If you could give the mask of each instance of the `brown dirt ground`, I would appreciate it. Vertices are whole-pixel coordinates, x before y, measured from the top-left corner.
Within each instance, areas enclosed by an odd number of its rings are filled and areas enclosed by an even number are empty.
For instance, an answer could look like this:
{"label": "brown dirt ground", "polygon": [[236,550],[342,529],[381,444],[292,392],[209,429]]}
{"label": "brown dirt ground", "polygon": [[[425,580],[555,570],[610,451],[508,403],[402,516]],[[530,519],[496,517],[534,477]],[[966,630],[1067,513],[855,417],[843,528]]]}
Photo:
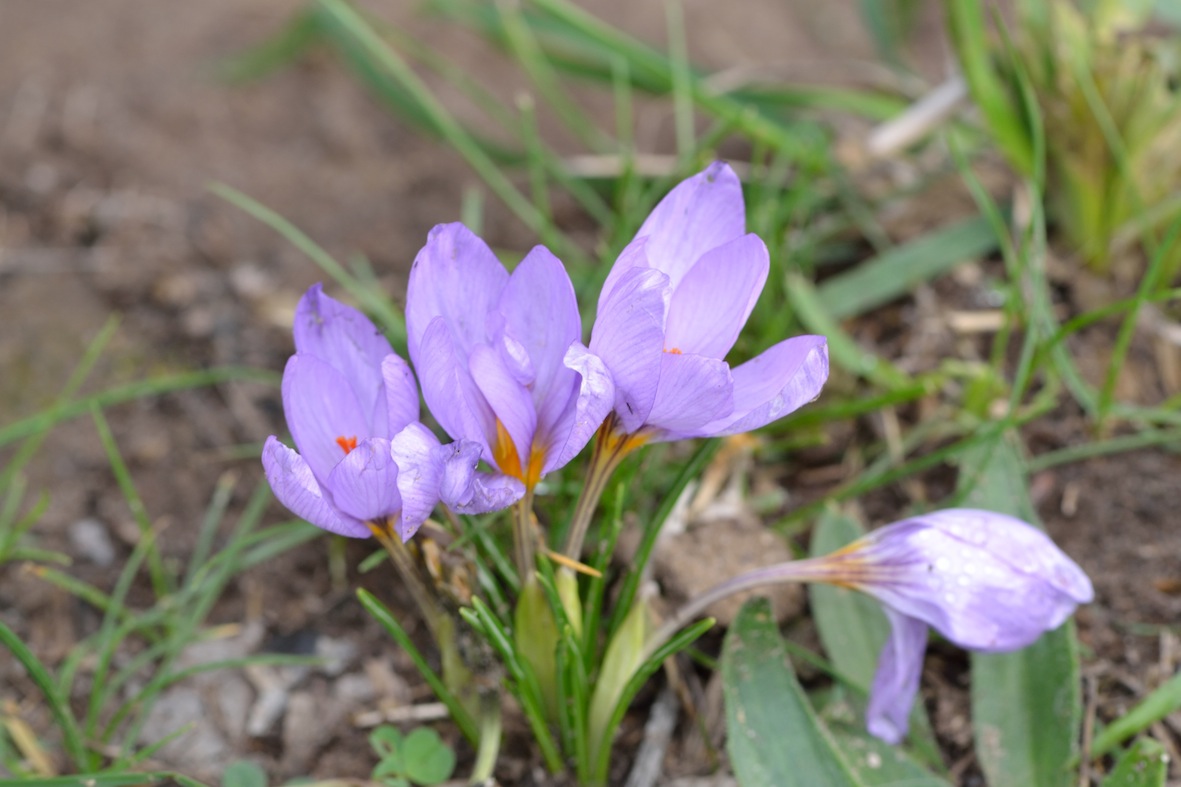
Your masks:
{"label": "brown dirt ground", "polygon": [[[289,318],[298,295],[323,274],[280,238],[209,193],[205,184],[220,180],[245,191],[281,213],[340,258],[365,253],[392,294],[402,292],[405,271],[431,225],[457,217],[462,191],[477,181],[456,156],[387,115],[328,59],[313,57],[260,83],[231,88],[215,80],[216,63],[275,31],[300,4],[291,0],[210,0],[162,5],[147,0],[8,0],[0,4],[0,308],[7,326],[0,337],[0,424],[27,416],[51,402],[94,335],[114,312],[121,328],[85,390],[175,370],[234,363],[279,371],[290,349]],[[156,764],[211,779],[230,759],[253,757],[275,776],[365,777],[374,763],[353,714],[376,709],[383,700],[427,701],[409,665],[351,599],[352,588],[362,581],[396,607],[408,605],[380,572],[334,582],[322,539],[300,548],[237,581],[213,621],[245,625],[242,648],[266,637],[296,651],[314,637],[352,647],[341,674],[306,677],[287,714],[320,722],[243,736],[240,719],[215,718],[208,750],[189,743],[163,751]],[[1047,471],[1035,479],[1035,492],[1051,532],[1094,578],[1099,597],[1078,615],[1100,716],[1107,719],[1172,673],[1179,652],[1172,632],[1181,611],[1180,531],[1172,524],[1181,501],[1177,455],[1146,451]],[[185,557],[217,479],[230,470],[237,478],[231,510],[239,510],[260,475],[256,460],[233,459],[227,451],[282,429],[276,390],[238,384],[159,397],[113,408],[107,415],[168,556]],[[690,0],[685,11],[694,59],[714,67],[765,67],[827,81],[852,78],[873,55],[849,4],[758,0],[723,18],[705,0]],[[80,520],[94,519],[112,539],[120,562],[138,536],[90,420],[80,419],[53,433],[28,471],[29,490],[50,494],[50,505],[34,533],[38,545],[74,554],[76,576],[109,589],[115,569],[91,563],[70,537]],[[51,665],[97,624],[94,611],[16,566],[0,567],[0,615]],[[507,98],[521,87],[518,76],[469,37],[398,2],[373,8],[494,81]],[[971,296],[971,283],[931,291],[864,328],[862,338],[900,351],[932,298]],[[663,40],[662,4],[599,0],[589,8],[650,41]],[[196,702],[220,718],[254,706],[263,675],[202,685]],[[33,689],[6,653],[0,655],[0,701],[15,700],[21,716],[43,732],[50,725]],[[949,752],[964,750],[963,685],[929,698]],[[506,784],[545,782],[512,725],[500,779]],[[534,240],[490,200],[486,234],[495,245],[523,250]],[[1033,437],[1039,451],[1085,439],[1084,426],[1064,415]],[[641,146],[658,151],[669,139],[668,111],[658,108],[641,118]],[[938,76],[945,57],[935,17],[922,32],[924,71]],[[886,518],[914,489],[899,489],[877,503]],[[351,567],[367,552],[354,543],[344,556]],[[642,716],[620,744],[634,746]],[[812,453],[816,468],[841,458]],[[698,773],[708,768],[709,754],[698,751]],[[942,353],[964,348],[934,341]],[[946,478],[925,479],[938,492]]]}

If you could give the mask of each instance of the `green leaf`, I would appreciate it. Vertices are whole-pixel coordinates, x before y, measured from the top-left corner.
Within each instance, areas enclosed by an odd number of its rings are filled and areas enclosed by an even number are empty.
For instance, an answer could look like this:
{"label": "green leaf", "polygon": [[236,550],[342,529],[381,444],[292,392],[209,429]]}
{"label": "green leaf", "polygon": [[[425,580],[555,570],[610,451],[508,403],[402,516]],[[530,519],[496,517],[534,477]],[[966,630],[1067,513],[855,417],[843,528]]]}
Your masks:
{"label": "green leaf", "polygon": [[933,773],[901,747],[890,745],[868,734],[865,730],[862,715],[837,720],[824,717],[846,760],[862,783],[869,787],[950,787],[950,783]]}
{"label": "green leaf", "polygon": [[864,783],[857,778],[838,750],[835,739],[817,716],[797,680],[766,599],[755,599],[745,604],[726,637],[722,657],[722,668],[727,720],[727,750],[738,781],[744,787],[863,787]]}
{"label": "green leaf", "polygon": [[[808,586],[809,600],[822,644],[836,671],[862,690],[868,691],[875,673],[878,658],[889,634],[889,624],[878,602],[863,593],[842,587],[813,583]],[[834,509],[827,509],[821,516],[812,537],[811,556],[826,555],[864,536],[864,530],[855,519]]]}
{"label": "green leaf", "polygon": [[238,760],[227,766],[222,776],[222,787],[267,787],[267,775],[263,768],[255,762],[244,760]]}
{"label": "green leaf", "polygon": [[817,295],[832,319],[842,319],[859,315],[909,293],[919,284],[930,280],[963,262],[989,253],[997,247],[996,235],[987,217],[977,216],[925,234],[915,240],[888,250],[848,271],[827,280],[817,288]]}
{"label": "green leaf", "polygon": [[1090,757],[1100,757],[1112,750],[1121,742],[1167,716],[1181,707],[1181,674],[1178,674],[1154,690],[1141,702],[1125,714],[1113,722],[1095,736],[1090,752]]}
{"label": "green leaf", "polygon": [[405,766],[405,772],[411,781],[423,785],[436,785],[449,779],[454,771],[456,763],[456,754],[441,738],[436,731],[430,728],[420,727],[412,731],[406,738],[403,744],[403,759]]}
{"label": "green leaf", "polygon": [[1101,783],[1102,787],[1164,787],[1167,775],[1169,759],[1163,746],[1158,742],[1150,738],[1142,738],[1135,742],[1131,748],[1120,758],[1115,768]]}
{"label": "green leaf", "polygon": [[[972,711],[977,755],[991,787],[1066,787],[1074,782],[1069,766],[1076,754],[1081,718],[1078,653],[1073,622],[1069,622],[1021,651],[997,654],[972,654]],[[965,450],[960,459],[960,489],[967,492],[966,504],[1011,515],[1038,524],[1032,502],[1028,496],[1025,468],[1017,449],[1003,437]]]}
{"label": "green leaf", "polygon": [[380,725],[371,732],[368,739],[370,746],[381,759],[387,759],[399,752],[403,744],[403,736],[398,729],[389,725]]}

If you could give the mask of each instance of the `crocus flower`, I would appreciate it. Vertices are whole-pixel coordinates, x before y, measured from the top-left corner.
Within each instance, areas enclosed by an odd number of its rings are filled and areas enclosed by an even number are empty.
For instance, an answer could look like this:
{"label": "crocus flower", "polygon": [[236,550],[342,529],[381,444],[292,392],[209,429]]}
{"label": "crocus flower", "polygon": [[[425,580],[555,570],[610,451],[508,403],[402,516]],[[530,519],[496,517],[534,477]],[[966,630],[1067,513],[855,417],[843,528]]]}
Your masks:
{"label": "crocus flower", "polygon": [[823,336],[799,336],[780,342],[749,361],[732,369],[725,359],[757,301],[769,272],[769,253],[761,239],[745,231],[745,208],[739,180],[729,166],[719,162],[679,184],[657,205],[615,263],[601,291],[589,350],[605,362],[615,383],[614,428],[619,434],[635,436],[636,442],[734,434],[758,428],[789,413],[816,397],[828,375],[827,345]]}
{"label": "crocus flower", "polygon": [[414,533],[441,499],[462,510],[478,511],[508,504],[502,491],[490,487],[474,473],[480,450],[476,444],[443,445],[419,420],[418,392],[407,362],[392,352],[389,342],[363,314],[326,296],[318,284],[311,287],[298,303],[294,328],[296,354],[289,359],[282,379],[282,396],[287,422],[299,453],[283,445],[274,435],[267,439],[262,458],[266,475],[277,498],[297,515],[326,530],[351,537],[369,537],[371,525],[393,529],[404,541]]}
{"label": "crocus flower", "polygon": [[484,449],[483,454],[503,476],[531,488],[548,471],[562,467],[582,449],[611,409],[615,390],[605,366],[580,343],[581,325],[574,290],[562,263],[542,246],[534,248],[510,275],[486,244],[462,224],[436,225],[414,263],[409,280],[406,311],[409,353],[420,378],[426,403],[444,430],[455,439],[472,440]]}
{"label": "crocus flower", "polygon": [[764,585],[792,582],[822,582],[856,589],[879,599],[891,623],[891,633],[881,653],[869,697],[866,725],[871,734],[890,743],[898,743],[906,734],[910,709],[917,694],[929,626],[960,647],[983,652],[1013,651],[1031,644],[1044,632],[1058,628],[1078,605],[1093,600],[1093,589],[1085,573],[1040,530],[1011,516],[976,509],[950,509],[917,516],[883,527],[829,555],[756,569],[722,583],[688,602],[645,645],[648,656],[691,620],[720,599]]}

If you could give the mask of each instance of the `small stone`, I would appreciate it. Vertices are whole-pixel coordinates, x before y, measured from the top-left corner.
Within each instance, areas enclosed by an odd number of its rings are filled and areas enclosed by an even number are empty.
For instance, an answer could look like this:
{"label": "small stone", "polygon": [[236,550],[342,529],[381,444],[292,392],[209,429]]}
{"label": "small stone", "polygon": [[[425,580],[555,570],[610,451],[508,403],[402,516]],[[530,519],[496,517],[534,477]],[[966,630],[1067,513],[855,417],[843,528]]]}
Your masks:
{"label": "small stone", "polygon": [[96,565],[103,567],[112,565],[116,558],[116,550],[107,527],[101,522],[93,518],[87,518],[77,521],[70,526],[68,531],[70,542],[74,552],[84,559]]}

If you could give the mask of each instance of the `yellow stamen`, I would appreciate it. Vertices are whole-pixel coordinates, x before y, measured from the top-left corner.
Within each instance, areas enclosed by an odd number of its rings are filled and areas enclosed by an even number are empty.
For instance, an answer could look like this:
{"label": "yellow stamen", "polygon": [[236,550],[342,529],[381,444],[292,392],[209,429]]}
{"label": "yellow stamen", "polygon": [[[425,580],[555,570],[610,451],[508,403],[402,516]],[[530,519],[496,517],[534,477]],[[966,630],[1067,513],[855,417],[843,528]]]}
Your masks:
{"label": "yellow stamen", "polygon": [[596,569],[565,555],[553,551],[544,547],[544,552],[548,558],[557,563],[574,571],[596,578],[602,578],[602,573]]}
{"label": "yellow stamen", "polygon": [[493,458],[498,468],[503,474],[511,476],[523,481],[525,480],[518,452],[512,438],[501,421],[496,419],[496,439],[492,448]]}

